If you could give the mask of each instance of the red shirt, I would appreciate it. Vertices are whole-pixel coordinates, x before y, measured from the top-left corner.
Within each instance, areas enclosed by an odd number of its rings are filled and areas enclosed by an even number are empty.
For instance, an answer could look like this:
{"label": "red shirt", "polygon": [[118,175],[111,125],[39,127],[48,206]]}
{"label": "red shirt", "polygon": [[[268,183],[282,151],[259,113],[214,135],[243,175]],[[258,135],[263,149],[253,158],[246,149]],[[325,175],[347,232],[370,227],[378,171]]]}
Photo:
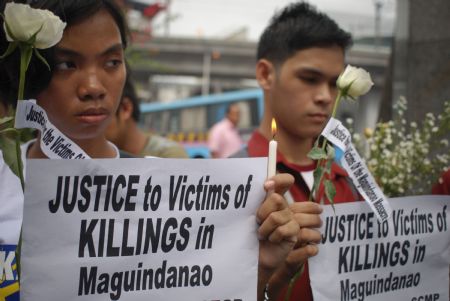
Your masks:
{"label": "red shirt", "polygon": [[[290,191],[293,197],[296,202],[308,201],[310,191],[308,187],[299,172],[311,171],[315,169],[315,164],[304,166],[298,165],[288,162],[279,151],[277,154],[277,170],[280,172],[293,174],[295,182]],[[340,203],[354,201],[358,200],[358,195],[350,186],[347,172],[334,162],[332,165],[330,178],[335,186],[336,190],[336,195],[334,199],[334,203]],[[309,277],[308,265],[306,262],[304,271],[295,284],[291,296],[289,300],[304,301],[311,301],[313,300]],[[264,157],[268,155],[268,147],[269,141],[263,136],[259,132],[255,131],[248,142],[248,153],[249,157]],[[329,204],[329,200],[324,195],[324,189],[322,184],[319,190],[318,196],[325,199],[325,204]],[[284,301],[287,286],[278,300]]]}
{"label": "red shirt", "polygon": [[434,194],[443,195],[450,195],[450,167],[448,170],[443,173],[439,179],[439,182],[434,185],[432,189],[432,193]]}

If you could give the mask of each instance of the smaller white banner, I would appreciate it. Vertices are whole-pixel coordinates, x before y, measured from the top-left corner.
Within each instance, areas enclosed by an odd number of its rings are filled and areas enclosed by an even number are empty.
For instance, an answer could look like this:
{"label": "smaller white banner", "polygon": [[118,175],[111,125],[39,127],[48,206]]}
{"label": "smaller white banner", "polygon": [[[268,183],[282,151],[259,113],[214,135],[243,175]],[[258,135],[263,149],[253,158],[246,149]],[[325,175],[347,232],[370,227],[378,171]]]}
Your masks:
{"label": "smaller white banner", "polygon": [[70,139],[61,132],[50,122],[44,109],[37,105],[35,100],[20,100],[17,105],[15,123],[15,128],[31,128],[39,130],[42,136],[40,144],[41,148],[47,157],[51,159],[89,159],[90,157],[77,145]]}
{"label": "smaller white banner", "polygon": [[389,199],[392,209],[392,219],[379,223],[365,202],[355,202],[335,205],[336,213],[330,205],[325,206],[322,215],[323,224],[321,228],[322,240],[318,255],[309,260],[310,277],[314,300],[327,301],[396,301],[400,300],[417,301],[449,301],[450,225],[450,196],[415,196]]}
{"label": "smaller white banner", "polygon": [[323,136],[334,145],[344,151],[344,155],[341,159],[342,166],[348,173],[358,191],[376,214],[378,220],[383,221],[387,220],[390,217],[391,209],[386,197],[378,185],[369,171],[365,163],[359,155],[351,142],[351,134],[342,124],[338,119],[331,118],[322,133]]}

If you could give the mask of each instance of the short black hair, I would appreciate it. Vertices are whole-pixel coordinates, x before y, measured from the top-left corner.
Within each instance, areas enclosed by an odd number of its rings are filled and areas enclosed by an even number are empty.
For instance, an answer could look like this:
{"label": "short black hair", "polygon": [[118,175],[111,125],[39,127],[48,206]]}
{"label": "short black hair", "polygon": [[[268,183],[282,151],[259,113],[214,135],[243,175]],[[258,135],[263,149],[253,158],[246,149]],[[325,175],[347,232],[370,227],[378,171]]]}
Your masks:
{"label": "short black hair", "polygon": [[[93,15],[102,9],[104,9],[112,16],[120,31],[123,47],[127,47],[128,34],[128,30],[125,18],[119,6],[118,7],[114,0],[15,0],[14,3],[25,3],[34,8],[45,9],[50,11],[67,23],[67,27],[82,21]],[[0,64],[0,100],[6,105],[16,106],[17,100],[19,82],[20,60],[20,54],[18,48],[16,51],[2,60]],[[37,58],[33,55],[26,74],[26,85],[24,93],[25,99],[35,98],[43,90],[47,87],[50,82],[53,73]],[[55,46],[47,49],[40,49],[39,51],[49,64],[52,71],[55,64]],[[9,44],[6,37],[3,27],[4,20],[0,17],[0,54],[4,54]],[[10,0],[6,1],[0,1],[0,11],[3,12],[7,2],[13,2]]]}
{"label": "short black hair", "polygon": [[302,1],[300,2],[292,3],[279,12],[275,14],[261,36],[258,44],[257,53],[257,59],[267,59],[276,64],[281,64],[293,55],[300,50],[313,47],[325,47],[337,45],[345,51],[352,43],[352,39],[350,34],[339,27],[336,22],[325,14],[318,11],[308,3]]}
{"label": "short black hair", "polygon": [[[125,97],[129,99],[131,102],[133,106],[133,110],[132,117],[136,122],[139,122],[141,113],[140,108],[140,102],[137,96],[136,90],[131,76],[131,72],[129,68],[127,68],[127,74],[124,87],[123,89],[122,98],[122,102]],[[118,109],[117,113],[120,110]]]}
{"label": "short black hair", "polygon": [[226,114],[229,114],[231,111],[232,107],[237,106],[239,107],[239,104],[236,102],[231,102],[233,103],[229,103],[226,108]]}

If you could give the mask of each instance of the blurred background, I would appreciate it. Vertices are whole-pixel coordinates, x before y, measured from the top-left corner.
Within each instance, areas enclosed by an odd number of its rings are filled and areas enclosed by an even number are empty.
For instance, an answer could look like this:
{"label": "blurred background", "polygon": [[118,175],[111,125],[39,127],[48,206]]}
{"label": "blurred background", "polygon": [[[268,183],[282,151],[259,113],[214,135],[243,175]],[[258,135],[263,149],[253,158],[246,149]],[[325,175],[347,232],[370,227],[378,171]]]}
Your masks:
{"label": "blurred background", "polygon": [[[209,128],[223,117],[228,103],[238,102],[241,109],[240,132],[244,140],[259,122],[262,112],[262,95],[254,78],[256,44],[260,34],[274,12],[293,1],[283,0],[117,0],[125,10],[132,32],[132,43],[126,54],[133,71],[143,114],[141,127],[182,143],[191,157],[209,157],[205,141]],[[446,0],[312,0],[308,1],[338,22],[341,27],[353,34],[354,44],[347,55],[347,63],[363,68],[370,72],[375,84],[374,88],[357,102],[342,104],[338,114],[338,119],[349,122],[356,133],[374,127],[377,122],[390,120],[396,116],[392,106],[401,95],[407,98],[409,107],[403,115],[408,122],[422,120],[427,112],[440,113],[443,102],[450,99],[450,2]]]}

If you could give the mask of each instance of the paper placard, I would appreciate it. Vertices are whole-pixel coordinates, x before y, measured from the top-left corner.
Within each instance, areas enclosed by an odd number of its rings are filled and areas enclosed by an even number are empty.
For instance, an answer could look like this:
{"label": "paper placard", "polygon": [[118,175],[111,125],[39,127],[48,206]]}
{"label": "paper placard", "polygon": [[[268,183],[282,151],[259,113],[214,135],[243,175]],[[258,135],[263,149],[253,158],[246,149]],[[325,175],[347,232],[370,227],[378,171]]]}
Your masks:
{"label": "paper placard", "polygon": [[129,300],[192,300],[233,300],[252,301],[256,299],[258,256],[257,224],[255,218],[256,211],[265,196],[264,186],[267,158],[247,159],[212,159],[208,160],[156,159],[39,160],[28,160],[23,231],[21,294],[23,300]]}
{"label": "paper placard", "polygon": [[394,198],[389,200],[392,207],[392,218],[380,224],[365,202],[355,202],[335,205],[336,213],[330,205],[325,206],[322,215],[323,224],[321,228],[322,238],[318,255],[309,259],[309,268],[314,300],[327,301],[379,301],[396,301],[401,300],[422,301],[427,300],[440,301],[449,300],[450,229],[450,196],[413,196],[415,197]]}

